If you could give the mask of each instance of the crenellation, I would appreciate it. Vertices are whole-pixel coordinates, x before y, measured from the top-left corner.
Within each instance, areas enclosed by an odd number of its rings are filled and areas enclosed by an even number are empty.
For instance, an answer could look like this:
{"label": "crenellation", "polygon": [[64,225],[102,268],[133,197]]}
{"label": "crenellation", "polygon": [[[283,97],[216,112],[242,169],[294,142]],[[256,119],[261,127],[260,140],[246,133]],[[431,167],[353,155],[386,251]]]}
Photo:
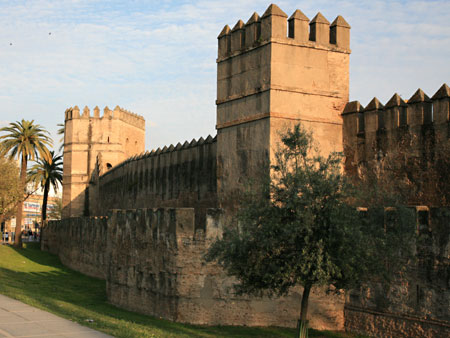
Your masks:
{"label": "crenellation", "polygon": [[107,105],[104,109],[103,116],[100,116],[100,110],[97,105],[93,110],[93,115],[90,114],[90,109],[86,106],[85,106],[81,115],[78,106],[71,108],[66,109],[65,114],[65,120],[69,120],[77,118],[99,119],[103,118],[120,120],[143,130],[145,129],[145,119],[141,116],[124,109],[117,105],[112,112]]}
{"label": "crenellation", "polygon": [[261,19],[261,41],[269,41],[272,39],[287,39],[287,20],[288,16],[275,4],[271,4],[264,13]]}
{"label": "crenellation", "polygon": [[338,15],[332,23],[330,27],[330,44],[335,44],[337,47],[345,49],[350,49],[350,31],[351,27],[342,16]]}
{"label": "crenellation", "polygon": [[301,11],[297,9],[291,16],[288,20],[288,37],[294,39],[295,42],[304,43],[309,42],[309,18]]}
{"label": "crenellation", "polygon": [[94,110],[93,110],[94,112],[94,116],[92,117],[96,118],[100,118],[100,110],[98,106],[95,106]]}
{"label": "crenellation", "polygon": [[234,52],[242,50],[242,49],[245,45],[245,34],[244,23],[242,20],[238,20],[238,21],[231,31],[231,54],[235,53]]}
{"label": "crenellation", "polygon": [[72,109],[72,117],[73,119],[78,118],[80,118],[80,111],[78,107],[78,106],[75,105]]}
{"label": "crenellation", "polygon": [[259,15],[255,12],[254,12],[245,25],[245,48],[249,48],[254,46],[258,41],[260,37],[261,33],[261,24]]}
{"label": "crenellation", "polygon": [[419,88],[408,100],[403,100],[399,94],[395,93],[384,107],[376,97],[364,109],[357,101],[349,102],[346,106],[342,115],[343,119],[344,148],[348,161],[345,168],[350,168],[350,172],[354,172],[354,165],[372,160],[379,156],[379,150],[384,154],[398,147],[400,139],[407,141],[410,155],[417,157],[425,156],[429,159],[433,157],[434,147],[447,142],[450,137],[450,89],[445,83],[431,98]]}
{"label": "crenellation", "polygon": [[319,12],[311,21],[309,25],[310,25],[310,35],[309,39],[315,42],[320,45],[327,46],[330,42],[330,24],[328,20]]}
{"label": "crenellation", "polygon": [[258,47],[272,42],[285,43],[314,48],[338,51],[345,53],[350,53],[350,26],[342,16],[338,15],[331,25],[331,27],[329,22],[320,12],[310,21],[304,13],[297,9],[289,18],[277,5],[271,4],[260,18],[255,11],[245,25],[242,20],[238,20],[232,29],[226,24],[218,36],[218,63],[222,60],[248,52]]}
{"label": "crenellation", "polygon": [[231,30],[229,26],[225,25],[218,37],[218,58],[222,58],[226,57],[230,54],[231,50]]}
{"label": "crenellation", "polygon": [[67,108],[65,111],[65,121],[72,119],[72,108]]}
{"label": "crenellation", "polygon": [[103,117],[106,118],[112,118],[112,111],[108,108],[110,107],[106,106],[105,107],[103,111]]}
{"label": "crenellation", "polygon": [[385,103],[384,110],[385,108],[384,116],[385,126],[387,130],[393,130],[399,127],[407,126],[407,106],[405,102],[396,92],[386,104]]}
{"label": "crenellation", "polygon": [[83,118],[89,118],[90,116],[90,111],[88,107],[86,105],[83,110],[82,117]]}
{"label": "crenellation", "polygon": [[411,97],[408,101],[409,104],[414,103],[429,102],[430,100],[430,99],[427,94],[424,93],[422,89],[419,88]]}
{"label": "crenellation", "polygon": [[449,98],[450,96],[450,89],[447,84],[444,83],[432,97],[433,100],[438,99]]}

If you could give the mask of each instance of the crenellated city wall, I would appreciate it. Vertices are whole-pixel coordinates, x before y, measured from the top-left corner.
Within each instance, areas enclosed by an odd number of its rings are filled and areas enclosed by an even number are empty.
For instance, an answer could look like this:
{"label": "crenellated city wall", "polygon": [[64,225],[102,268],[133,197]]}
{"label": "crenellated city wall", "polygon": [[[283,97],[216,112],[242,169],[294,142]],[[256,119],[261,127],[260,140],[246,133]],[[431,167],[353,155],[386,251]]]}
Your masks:
{"label": "crenellated city wall", "polygon": [[90,210],[93,215],[106,215],[110,209],[177,207],[195,208],[197,217],[197,227],[204,227],[206,209],[217,207],[217,185],[216,158],[217,144],[216,139],[209,136],[205,139],[193,140],[183,144],[172,145],[130,158],[111,169],[90,184],[89,190],[93,197],[90,203]]}
{"label": "crenellated city wall", "polygon": [[403,100],[398,94],[394,94],[384,106],[375,96],[365,108],[357,101],[349,102],[346,106],[343,113],[343,134],[344,150],[346,157],[346,172],[355,173],[359,165],[368,163],[390,152],[398,152],[400,144],[405,145],[404,140],[408,140],[405,151],[412,157],[432,159],[435,152],[450,142],[450,89],[445,83],[430,99],[421,89],[417,90],[409,100]]}
{"label": "crenellated city wall", "polygon": [[[445,84],[430,98],[419,88],[408,100],[404,100],[396,93],[384,106],[376,97],[364,108],[358,101],[348,102],[343,114],[343,136],[346,172],[350,175],[358,175],[361,168],[377,169],[386,156],[400,163],[395,163],[386,170],[397,170],[398,166],[405,166],[408,179],[420,188],[409,197],[411,203],[427,204],[428,199],[438,204],[446,200],[441,196],[429,196],[448,192],[440,190],[446,183],[438,178],[448,175],[446,162],[450,148],[450,88]],[[446,209],[422,207],[417,209],[417,262],[409,266],[407,272],[399,277],[389,286],[373,283],[358,290],[351,290],[347,296],[345,311],[345,330],[376,336],[397,337],[442,337],[450,335],[450,225],[450,212]],[[433,182],[424,172],[422,176],[415,171],[428,171],[428,175],[437,175]],[[415,178],[424,182],[414,182]],[[435,162],[440,158],[444,162]]]}

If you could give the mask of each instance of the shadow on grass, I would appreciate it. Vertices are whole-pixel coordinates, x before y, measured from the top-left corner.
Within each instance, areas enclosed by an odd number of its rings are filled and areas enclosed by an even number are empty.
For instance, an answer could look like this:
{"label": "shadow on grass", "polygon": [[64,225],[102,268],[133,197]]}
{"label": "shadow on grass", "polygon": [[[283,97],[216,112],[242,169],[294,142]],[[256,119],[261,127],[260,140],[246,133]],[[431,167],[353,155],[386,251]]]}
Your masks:
{"label": "shadow on grass", "polygon": [[[23,249],[13,249],[21,256],[35,263],[48,267],[47,271],[16,271],[1,267],[0,261],[0,293],[13,297],[29,304],[62,316],[71,320],[98,330],[120,337],[294,337],[294,329],[221,326],[209,327],[175,323],[170,321],[136,313],[117,308],[107,302],[105,281],[87,276],[64,267],[56,256],[39,250],[39,243],[30,243]],[[341,337],[339,334],[310,330],[310,337]],[[86,319],[93,319],[93,323],[87,323]]]}

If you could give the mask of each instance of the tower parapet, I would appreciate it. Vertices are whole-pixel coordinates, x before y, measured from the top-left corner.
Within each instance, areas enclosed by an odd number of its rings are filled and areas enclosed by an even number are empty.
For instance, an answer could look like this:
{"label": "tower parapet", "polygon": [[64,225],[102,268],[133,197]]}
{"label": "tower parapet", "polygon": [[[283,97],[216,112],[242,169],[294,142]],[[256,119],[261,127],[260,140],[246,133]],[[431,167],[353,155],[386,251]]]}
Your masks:
{"label": "tower parapet", "polygon": [[141,116],[118,106],[116,106],[113,111],[106,106],[103,111],[103,115],[100,117],[100,110],[97,105],[93,110],[93,114],[91,114],[90,110],[86,105],[83,109],[82,113],[80,115],[80,110],[77,105],[66,109],[65,114],[65,121],[80,118],[101,119],[105,118],[112,119],[118,119],[134,126],[141,129],[145,129],[145,119]]}
{"label": "tower parapet", "polygon": [[307,16],[297,9],[289,18],[277,5],[271,4],[260,18],[256,11],[245,24],[242,20],[238,20],[232,31],[227,24],[218,36],[219,43],[218,54],[218,60],[241,53],[274,41],[292,44],[298,44],[306,47],[327,49],[349,53],[350,51],[350,26],[342,16],[338,15],[331,24],[320,12],[310,21]]}
{"label": "tower parapet", "polygon": [[298,9],[289,18],[278,6],[271,4],[260,18],[257,13],[253,13],[245,24],[242,20],[238,20],[231,30],[227,24],[218,36],[217,87],[218,172],[218,194],[222,207],[227,204],[226,200],[237,200],[232,196],[247,176],[258,176],[261,168],[268,168],[273,156],[273,150],[279,141],[279,132],[292,125],[301,122],[308,128],[314,129],[316,138],[323,153],[342,149],[342,120],[341,115],[348,100],[349,82],[350,25],[339,15],[332,24],[319,12],[311,21]]}

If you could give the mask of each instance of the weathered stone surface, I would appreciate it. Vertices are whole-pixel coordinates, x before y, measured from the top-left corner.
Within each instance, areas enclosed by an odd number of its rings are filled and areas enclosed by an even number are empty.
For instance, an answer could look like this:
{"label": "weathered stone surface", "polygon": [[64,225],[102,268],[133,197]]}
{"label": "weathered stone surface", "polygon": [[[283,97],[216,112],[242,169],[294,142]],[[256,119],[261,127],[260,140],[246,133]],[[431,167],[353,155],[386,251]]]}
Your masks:
{"label": "weathered stone surface", "polygon": [[[218,209],[209,209],[206,218],[206,226],[202,229],[196,228],[196,214],[193,208],[178,208],[176,209],[155,209],[113,210],[108,217],[98,218],[72,218],[59,222],[51,222],[43,233],[42,248],[59,255],[64,264],[83,273],[106,279],[108,300],[113,304],[131,310],[175,321],[211,325],[243,325],[262,326],[277,325],[294,327],[298,317],[302,288],[296,288],[286,297],[272,299],[236,296],[233,292],[232,285],[236,281],[226,276],[215,264],[204,262],[203,256],[212,240],[221,235],[223,224],[222,212]],[[314,289],[310,297],[311,326],[322,329],[343,329],[343,296],[326,295],[323,289]]]}

